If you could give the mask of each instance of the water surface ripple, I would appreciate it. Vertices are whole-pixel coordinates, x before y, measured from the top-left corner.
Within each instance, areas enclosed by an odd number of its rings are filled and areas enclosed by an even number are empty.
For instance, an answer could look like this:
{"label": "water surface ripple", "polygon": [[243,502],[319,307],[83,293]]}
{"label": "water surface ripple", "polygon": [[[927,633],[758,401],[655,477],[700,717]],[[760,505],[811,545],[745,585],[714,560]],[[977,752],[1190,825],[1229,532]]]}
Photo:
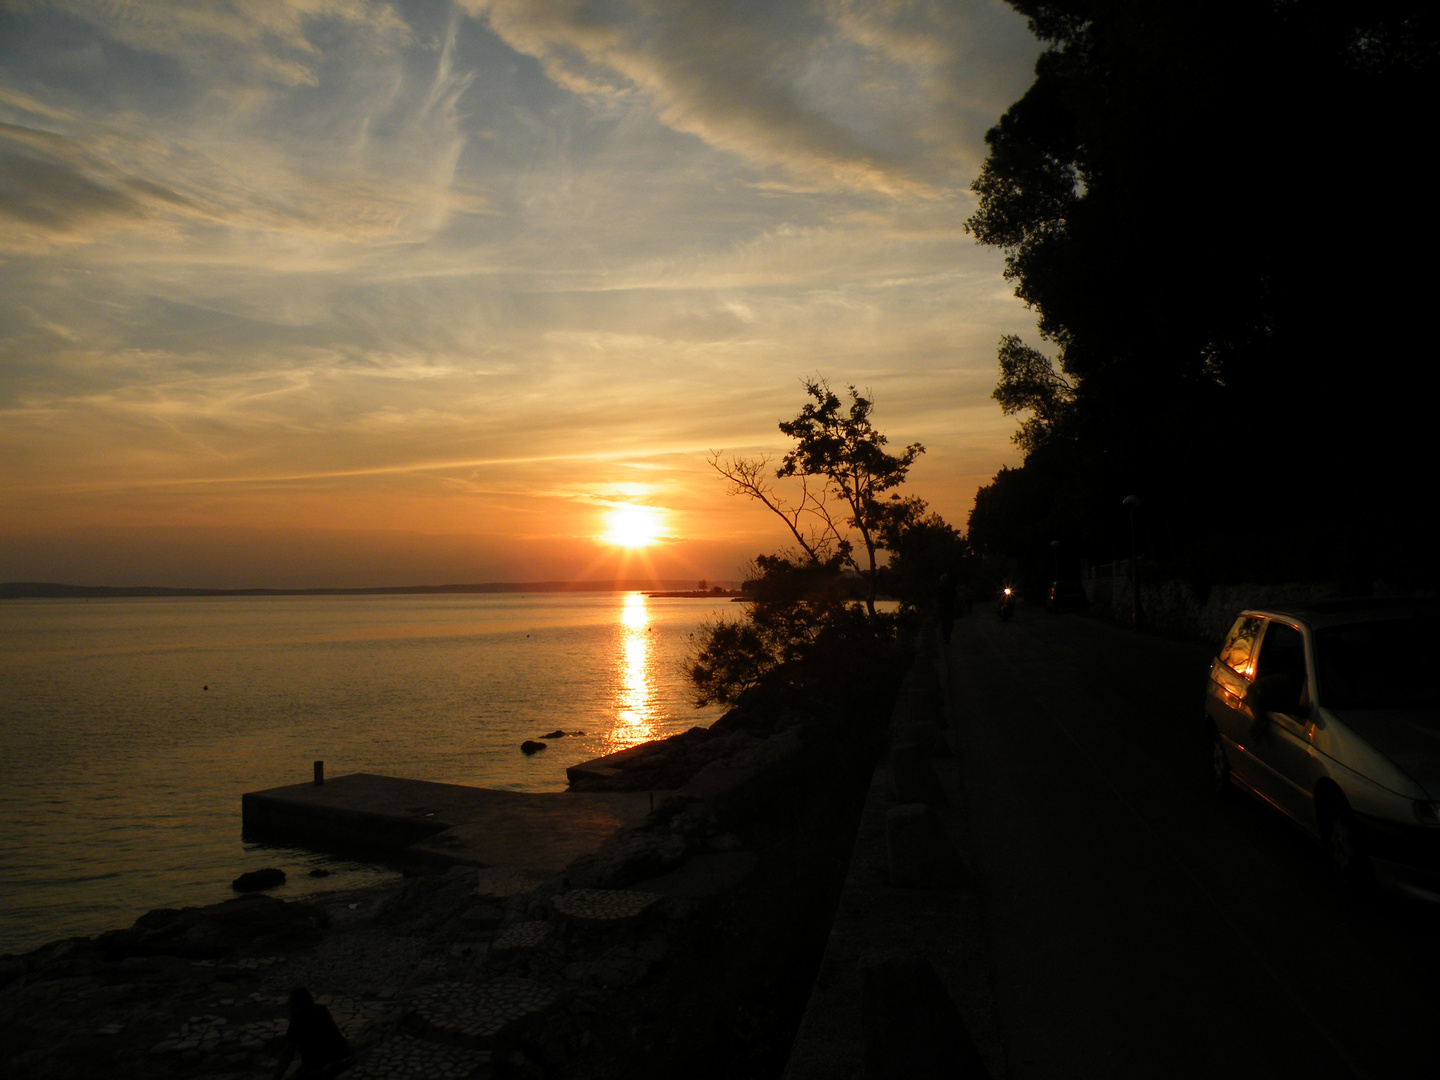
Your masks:
{"label": "water surface ripple", "polygon": [[[243,870],[277,864],[290,876],[280,896],[361,884],[390,874],[383,867],[297,850],[244,843],[240,834],[240,794],[310,779],[312,760],[324,760],[328,776],[360,771],[526,791],[560,791],[567,765],[716,719],[716,709],[694,710],[683,668],[692,632],[705,620],[734,612],[724,600],[648,598],[638,593],[585,594],[170,598],[4,601],[0,617],[0,953],[21,951],[49,940],[123,926],[151,907],[210,903],[230,896],[229,882]],[[527,759],[518,744],[556,729],[580,732]],[[312,868],[331,871],[323,880],[307,876]]]}

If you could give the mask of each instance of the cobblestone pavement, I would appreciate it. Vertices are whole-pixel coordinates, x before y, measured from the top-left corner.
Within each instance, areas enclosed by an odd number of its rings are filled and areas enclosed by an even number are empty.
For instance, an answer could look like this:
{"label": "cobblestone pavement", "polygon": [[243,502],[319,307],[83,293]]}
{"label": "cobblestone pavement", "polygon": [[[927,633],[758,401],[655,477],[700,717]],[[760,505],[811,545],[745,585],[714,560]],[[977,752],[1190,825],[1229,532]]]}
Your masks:
{"label": "cobblestone pavement", "polygon": [[445,1044],[400,1034],[377,1046],[352,1072],[344,1074],[356,1080],[391,1080],[396,1077],[411,1080],[467,1080],[488,1069],[491,1059],[490,1052]]}
{"label": "cobblestone pavement", "polygon": [[[320,899],[329,927],[295,948],[228,959],[136,959],[131,966],[160,965],[148,993],[102,1001],[104,981],[91,970],[87,978],[31,980],[32,1009],[12,1009],[11,1015],[49,1019],[44,1004],[66,983],[76,1008],[95,1018],[85,1036],[95,1039],[125,1076],[214,1080],[258,1080],[272,1075],[284,1045],[286,1002],[293,987],[304,985],[329,1009],[355,1052],[354,1080],[477,1080],[527,1069],[525,1054],[548,1057],[550,1065],[581,1052],[591,1039],[584,1022],[601,996],[632,984],[666,956],[664,898],[639,891],[565,888],[502,869],[460,870],[408,881],[397,888]],[[57,1073],[21,1060],[16,1076],[92,1075],[72,1066]]]}
{"label": "cobblestone pavement", "polygon": [[512,1023],[526,1016],[542,1012],[553,1004],[557,997],[556,991],[530,979],[511,977],[501,977],[478,985],[454,982],[432,984],[415,990],[409,1002],[416,1015],[436,1030],[450,1036],[482,1044],[497,1035]]}

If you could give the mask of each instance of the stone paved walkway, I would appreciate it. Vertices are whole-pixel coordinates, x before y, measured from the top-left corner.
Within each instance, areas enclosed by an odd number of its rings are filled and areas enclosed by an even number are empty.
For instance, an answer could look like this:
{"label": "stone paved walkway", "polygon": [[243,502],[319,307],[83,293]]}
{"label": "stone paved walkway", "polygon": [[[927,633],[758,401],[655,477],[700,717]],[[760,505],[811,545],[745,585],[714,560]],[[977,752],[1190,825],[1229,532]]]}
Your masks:
{"label": "stone paved walkway", "polygon": [[[383,904],[373,913],[338,909],[343,922],[309,951],[225,961],[199,960],[189,965],[201,979],[212,979],[185,1019],[170,1025],[148,1051],[158,1075],[181,1075],[216,1080],[258,1080],[273,1073],[286,1029],[285,1001],[294,985],[306,985],[329,1010],[354,1050],[356,1063],[348,1075],[358,1080],[483,1080],[493,1075],[493,1057],[523,1043],[516,1031],[589,1010],[575,999],[597,992],[594,970],[604,962],[603,944],[596,945],[595,927],[630,935],[662,897],[640,891],[575,889],[533,899],[539,879],[518,870],[456,868],[448,880],[472,882],[468,899],[436,933],[419,924],[411,934],[371,923],[383,920]],[[119,1036],[128,1027],[124,1017],[100,1028],[97,1034]],[[416,904],[419,918],[433,918],[432,905]],[[495,911],[497,917],[475,918],[476,910]],[[636,965],[633,951],[624,952],[627,964]]]}

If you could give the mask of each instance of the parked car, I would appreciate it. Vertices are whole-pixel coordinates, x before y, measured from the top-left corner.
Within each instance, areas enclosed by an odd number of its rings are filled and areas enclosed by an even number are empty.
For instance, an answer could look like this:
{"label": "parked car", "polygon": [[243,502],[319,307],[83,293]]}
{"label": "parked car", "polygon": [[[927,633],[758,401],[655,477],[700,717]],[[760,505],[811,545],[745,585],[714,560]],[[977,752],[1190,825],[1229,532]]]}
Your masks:
{"label": "parked car", "polygon": [[1395,890],[1440,900],[1440,606],[1422,601],[1322,601],[1307,606],[1247,610],[1239,615],[1211,666],[1205,701],[1212,776],[1218,791],[1235,784],[1263,800],[1319,839],[1332,867],[1347,885],[1358,887],[1376,882]]}

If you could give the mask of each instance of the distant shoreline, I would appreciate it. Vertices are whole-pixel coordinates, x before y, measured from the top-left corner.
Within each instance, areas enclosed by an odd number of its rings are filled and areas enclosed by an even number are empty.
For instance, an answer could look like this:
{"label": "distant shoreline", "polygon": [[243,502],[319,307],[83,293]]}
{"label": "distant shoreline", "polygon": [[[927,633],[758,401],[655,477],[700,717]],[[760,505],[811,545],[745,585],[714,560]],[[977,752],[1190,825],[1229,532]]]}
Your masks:
{"label": "distant shoreline", "polygon": [[717,588],[709,590],[672,590],[668,591],[650,590],[643,590],[649,598],[659,599],[678,598],[733,599],[743,598],[742,590]]}
{"label": "distant shoreline", "polygon": [[[712,595],[686,587],[687,583],[670,580],[627,580],[623,581],[551,581],[343,588],[311,588],[289,589],[265,588],[228,589],[145,586],[92,586],[55,583],[16,582],[0,583],[0,599],[57,598],[212,597],[386,595],[484,594],[643,591],[655,597]],[[727,590],[724,597],[735,595]]]}

